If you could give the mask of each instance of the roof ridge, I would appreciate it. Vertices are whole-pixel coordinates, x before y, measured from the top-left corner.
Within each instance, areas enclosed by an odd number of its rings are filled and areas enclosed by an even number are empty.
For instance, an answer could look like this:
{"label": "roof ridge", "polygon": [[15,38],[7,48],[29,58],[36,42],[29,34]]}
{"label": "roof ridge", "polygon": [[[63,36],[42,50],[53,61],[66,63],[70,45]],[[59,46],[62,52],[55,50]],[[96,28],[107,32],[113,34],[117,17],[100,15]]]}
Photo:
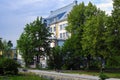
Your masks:
{"label": "roof ridge", "polygon": [[58,11],[70,6],[73,4],[74,5],[76,3],[73,2],[67,5],[57,9],[53,11],[51,11],[51,14]]}

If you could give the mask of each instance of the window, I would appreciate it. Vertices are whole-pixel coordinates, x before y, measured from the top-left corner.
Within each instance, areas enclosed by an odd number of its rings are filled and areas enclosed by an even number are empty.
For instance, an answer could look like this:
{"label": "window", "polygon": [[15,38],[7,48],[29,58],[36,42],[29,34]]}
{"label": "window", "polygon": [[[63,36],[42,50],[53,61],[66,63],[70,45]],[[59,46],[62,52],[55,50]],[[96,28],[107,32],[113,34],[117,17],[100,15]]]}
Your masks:
{"label": "window", "polygon": [[66,26],[68,26],[68,23],[66,23]]}
{"label": "window", "polygon": [[56,27],[54,27],[54,31],[56,31]]}
{"label": "window", "polygon": [[65,31],[66,24],[63,24],[63,28]]}
{"label": "window", "polygon": [[66,24],[63,24],[64,28]]}
{"label": "window", "polygon": [[60,38],[62,38],[62,33],[60,33]]}
{"label": "window", "polygon": [[50,32],[52,32],[52,28],[50,28]]}
{"label": "window", "polygon": [[60,30],[62,30],[62,25],[60,25]]}
{"label": "window", "polygon": [[65,33],[63,33],[63,38],[65,38]]}
{"label": "window", "polygon": [[68,39],[69,35],[68,32],[66,32],[66,36]]}

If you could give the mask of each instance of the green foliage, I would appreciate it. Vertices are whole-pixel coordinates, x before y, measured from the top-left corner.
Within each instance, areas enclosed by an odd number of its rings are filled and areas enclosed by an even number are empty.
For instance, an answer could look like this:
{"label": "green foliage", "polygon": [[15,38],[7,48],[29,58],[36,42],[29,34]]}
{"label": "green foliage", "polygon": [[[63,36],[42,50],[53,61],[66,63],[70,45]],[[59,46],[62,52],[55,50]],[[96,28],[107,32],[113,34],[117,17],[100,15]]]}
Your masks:
{"label": "green foliage", "polygon": [[100,80],[107,80],[105,79],[110,78],[102,72],[101,72],[99,76]]}
{"label": "green foliage", "polygon": [[48,67],[51,69],[61,69],[61,68],[63,64],[63,54],[61,48],[62,47],[57,46],[51,49],[51,55],[50,53],[49,58],[47,62],[48,62]]}
{"label": "green foliage", "polygon": [[3,43],[0,37],[0,50],[4,49],[3,48]]}
{"label": "green foliage", "polygon": [[119,69],[120,67],[120,56],[114,56],[110,57],[107,61],[106,66],[106,68],[115,68]]}
{"label": "green foliage", "polygon": [[4,74],[3,67],[3,58],[0,58],[0,75],[3,75]]}
{"label": "green foliage", "polygon": [[[80,28],[81,28],[81,27],[84,23],[85,19],[84,10],[85,12],[85,7],[84,3],[81,3],[81,4],[74,6],[74,7],[70,13],[69,12],[68,19],[68,24],[67,31],[71,33],[72,34],[77,33],[78,26]],[[83,30],[81,29],[78,30]]]}
{"label": "green foliage", "polygon": [[12,47],[13,47],[12,41],[9,40],[8,43],[5,39],[2,43],[2,50],[1,48],[2,52],[2,56],[9,58],[11,58],[12,54],[11,56],[12,51]]}
{"label": "green foliage", "polygon": [[0,68],[4,70],[1,70],[4,72],[1,74],[5,74],[5,75],[9,74],[14,75],[18,74],[18,68],[19,66],[17,62],[12,59],[4,58],[6,59],[2,59],[0,63]]}
{"label": "green foliage", "polygon": [[44,24],[42,18],[39,19],[38,17],[36,20],[31,23],[26,25],[24,29],[24,31],[21,35],[17,43],[17,45],[19,49],[22,53],[22,57],[23,57],[26,64],[26,66],[33,61],[33,57],[37,56],[36,57],[37,62],[35,63],[39,64],[39,57],[41,56],[45,56],[47,52],[49,54],[50,47],[49,46],[49,41],[48,37],[52,36],[51,35],[49,32],[49,28],[45,26],[45,22]]}
{"label": "green foliage", "polygon": [[63,51],[64,55],[63,53],[64,57],[63,55],[64,62],[63,60],[64,64],[63,68],[70,69],[77,69],[81,68],[79,67],[82,62],[82,55],[81,46],[77,45],[81,43],[80,42],[77,38],[78,38],[77,34],[76,36],[70,36],[72,37],[67,40],[66,41],[64,44],[63,48],[62,46]]}
{"label": "green foliage", "polygon": [[[80,65],[83,65],[89,68],[91,62],[90,61],[92,57],[101,57],[105,58],[108,57],[109,53],[108,55],[107,50],[105,42],[105,35],[104,37],[105,31],[106,21],[107,15],[106,17],[105,12],[99,9],[97,9],[97,7],[90,2],[89,3],[86,7],[84,4],[85,3],[80,3],[80,4],[75,6],[68,16],[68,24],[67,31],[71,33],[71,38],[68,39],[65,43],[63,47],[64,50],[66,55],[69,56],[66,61],[68,60],[67,64],[71,64],[73,66],[77,66],[79,68]],[[72,53],[68,55],[67,52]],[[78,61],[78,64],[74,62],[77,61]],[[68,63],[69,62],[71,63]]]}
{"label": "green foliage", "polygon": [[107,46],[108,49],[110,54],[110,58],[109,58],[107,63],[107,67],[113,67],[116,68],[114,67],[118,68],[120,65],[119,61],[120,53],[120,48],[119,50],[120,46],[120,35],[119,37],[120,33],[120,15],[119,17],[120,11],[120,0],[113,0],[113,8],[112,15],[108,17],[107,23],[106,34],[105,32],[106,36],[106,41],[105,39]]}
{"label": "green foliage", "polygon": [[120,21],[120,16],[117,14],[120,14],[120,10],[119,9],[120,5],[119,1],[120,2],[119,0],[112,0],[114,1],[113,6],[112,17],[111,26],[108,27],[109,31],[108,35],[111,35],[111,37],[107,39],[111,39],[109,41],[109,46],[111,53],[115,54],[113,55],[118,55],[119,57],[120,53],[119,55],[120,51],[119,49],[120,45],[120,40],[119,42],[120,36],[119,37],[120,33],[120,23],[119,19]]}
{"label": "green foliage", "polygon": [[100,13],[100,11],[98,12],[97,10],[96,14],[89,18],[89,20],[87,20],[85,25],[84,28],[83,36],[82,40],[82,44],[83,50],[86,50],[84,51],[88,50],[89,53],[94,56],[96,55],[100,56],[101,55],[105,57],[109,57],[108,56],[106,53],[106,49],[105,38],[104,39],[105,35],[104,37],[105,27],[105,19],[106,21],[105,17],[106,19],[105,13],[101,11]]}

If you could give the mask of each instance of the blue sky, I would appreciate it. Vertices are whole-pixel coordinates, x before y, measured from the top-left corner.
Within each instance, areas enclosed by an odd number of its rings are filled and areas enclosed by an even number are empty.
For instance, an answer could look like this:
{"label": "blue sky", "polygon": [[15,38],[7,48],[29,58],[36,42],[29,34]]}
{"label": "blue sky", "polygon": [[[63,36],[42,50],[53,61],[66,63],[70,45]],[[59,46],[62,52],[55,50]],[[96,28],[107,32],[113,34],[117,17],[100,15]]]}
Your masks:
{"label": "blue sky", "polygon": [[[0,0],[0,37],[1,37],[6,40],[11,40],[13,43],[15,47],[16,45],[16,40],[19,39],[20,34],[23,32],[24,27],[26,24],[31,22],[36,19],[37,16],[47,17],[49,15],[50,11],[55,10],[64,6],[68,4],[73,2],[75,0]],[[78,2],[79,3],[83,1],[86,5],[89,1],[92,2],[94,4],[102,10],[106,11],[107,14],[110,14],[112,9],[112,2],[113,4],[112,0],[77,0]]]}

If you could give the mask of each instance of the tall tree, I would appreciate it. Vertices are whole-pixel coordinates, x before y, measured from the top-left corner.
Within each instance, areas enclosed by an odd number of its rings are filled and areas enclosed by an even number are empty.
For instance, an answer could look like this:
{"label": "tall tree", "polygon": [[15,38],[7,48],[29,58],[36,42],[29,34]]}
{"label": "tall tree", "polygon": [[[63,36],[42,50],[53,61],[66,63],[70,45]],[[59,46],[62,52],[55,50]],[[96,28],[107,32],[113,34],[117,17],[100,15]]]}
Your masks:
{"label": "tall tree", "polygon": [[12,41],[9,40],[8,43],[5,39],[3,42],[3,56],[9,58],[13,57],[12,56],[12,48],[13,46]]}
{"label": "tall tree", "polygon": [[[73,42],[71,43],[72,45],[73,54],[77,54],[75,55],[80,57],[81,55],[81,57],[84,56],[84,58],[87,58],[87,64],[88,62],[87,66],[89,66],[91,54],[92,54],[94,53],[89,51],[91,47],[91,51],[92,49],[93,51],[92,45],[94,45],[95,48],[94,48],[95,51],[95,49],[96,47],[102,43],[102,40],[98,42],[97,41],[98,39],[97,38],[100,36],[102,36],[102,34],[100,34],[100,30],[101,30],[105,31],[104,30],[103,28],[105,27],[104,22],[105,21],[103,17],[104,15],[105,17],[105,13],[102,11],[98,9],[97,8],[97,7],[90,2],[89,3],[86,7],[84,4],[85,3],[80,3],[80,4],[75,6],[68,16],[68,27],[66,28],[71,34],[71,38]],[[93,37],[95,39],[94,42],[94,43],[89,42],[89,39],[91,39],[91,42]],[[95,31],[98,34],[94,34]],[[96,55],[97,53],[94,51],[94,52]],[[88,46],[89,45],[91,45],[92,47]],[[99,17],[98,15],[99,13]],[[66,42],[65,44],[67,44]],[[89,33],[90,32],[92,33]],[[87,39],[84,39],[85,38]]]}
{"label": "tall tree", "polygon": [[106,33],[107,37],[106,42],[108,46],[109,52],[110,50],[111,58],[110,59],[112,63],[110,63],[110,66],[120,66],[120,61],[119,63],[120,57],[120,35],[119,37],[120,33],[120,15],[119,17],[120,11],[120,0],[113,0],[113,7],[112,16],[110,16],[108,21],[107,28],[107,32]]}
{"label": "tall tree", "polygon": [[2,38],[0,38],[0,50],[4,49],[3,48]]}
{"label": "tall tree", "polygon": [[[39,19],[39,16],[36,20],[29,24],[27,24],[24,30],[24,33],[28,35],[25,37],[23,37],[23,39],[24,41],[24,38],[29,39],[29,42],[31,43],[27,43],[29,45],[25,45],[28,46],[29,46],[32,52],[29,52],[34,54],[33,58],[35,55],[36,57],[36,65],[38,66],[40,61],[40,57],[43,56],[45,56],[47,52],[48,53],[49,53],[49,49],[50,49],[49,45],[50,41],[49,43],[49,38],[51,35],[49,32],[49,28],[45,26],[45,22],[44,24],[42,18]],[[25,44],[26,44],[26,43],[26,42],[25,40],[23,43],[19,42],[19,39],[18,41],[18,47],[22,48],[24,46],[20,46]],[[24,54],[24,53],[22,50],[23,54]],[[24,48],[23,49],[24,51]]]}
{"label": "tall tree", "polygon": [[[85,27],[84,25],[84,29],[82,41],[82,46],[84,51],[87,51],[87,54],[89,54],[93,57],[100,57],[102,61],[103,64],[103,59],[107,58],[109,55],[107,51],[107,46],[105,42],[106,37],[105,39],[106,24],[105,26],[107,15],[106,17],[105,12],[102,11],[98,9],[98,10],[93,13],[96,13],[89,17],[89,18],[86,22]],[[102,64],[101,65],[102,67]]]}
{"label": "tall tree", "polygon": [[[20,37],[18,41],[17,42],[17,46],[19,49],[21,53],[20,55],[22,55],[22,57],[24,60],[26,64],[25,63],[26,67],[29,67],[29,65],[33,60],[34,55],[33,55],[32,51],[31,38],[30,38],[28,33],[23,32]],[[29,25],[26,25],[27,28]]]}
{"label": "tall tree", "polygon": [[63,57],[62,48],[58,46],[51,48],[51,55],[50,53],[49,58],[47,62],[48,63],[48,67],[51,69],[61,69],[63,64]]}

